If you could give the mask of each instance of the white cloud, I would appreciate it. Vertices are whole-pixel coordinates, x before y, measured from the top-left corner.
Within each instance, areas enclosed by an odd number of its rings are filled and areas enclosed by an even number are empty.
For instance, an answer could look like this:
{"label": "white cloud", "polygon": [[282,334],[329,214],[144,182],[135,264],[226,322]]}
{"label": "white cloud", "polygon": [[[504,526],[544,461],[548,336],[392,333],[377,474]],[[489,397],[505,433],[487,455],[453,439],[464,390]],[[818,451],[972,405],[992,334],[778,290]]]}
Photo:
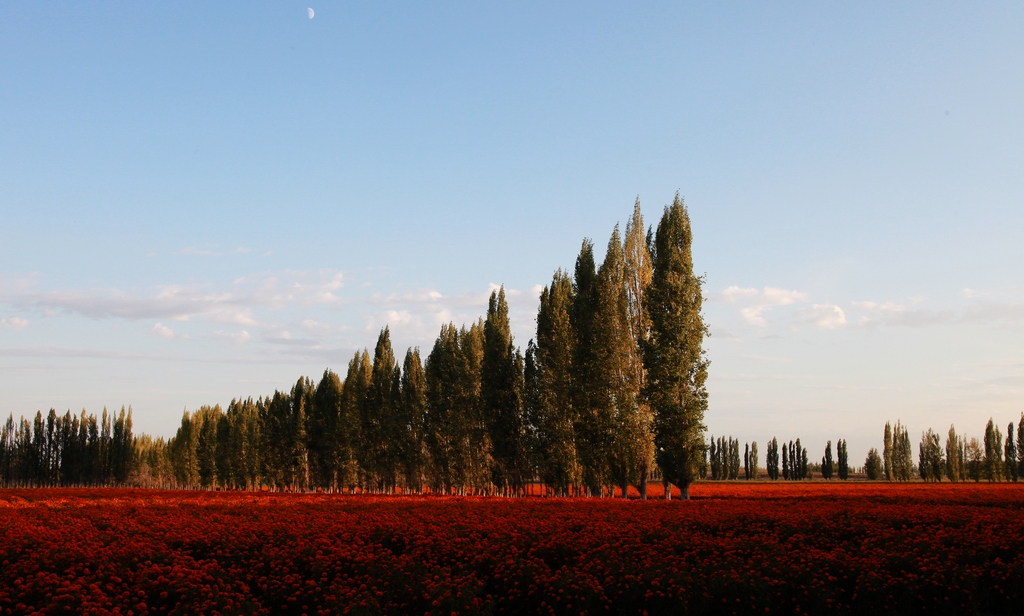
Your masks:
{"label": "white cloud", "polygon": [[309,318],[301,320],[298,326],[303,332],[311,335],[324,336],[328,336],[343,332],[348,331],[350,327],[344,326],[336,326]]}
{"label": "white cloud", "polygon": [[869,301],[852,302],[853,307],[875,314],[888,314],[905,312],[908,309],[905,305],[892,302],[885,302],[881,303]]}
{"label": "white cloud", "polygon": [[232,332],[216,331],[212,334],[215,338],[232,342],[238,344],[243,344],[251,340],[252,337],[247,330],[241,330],[237,332]]}
{"label": "white cloud", "polygon": [[184,247],[175,254],[191,256],[211,256],[218,257],[222,255],[220,253],[208,250],[200,249],[193,247]]}
{"label": "white cloud", "polygon": [[0,318],[0,325],[19,331],[26,329],[29,325],[29,321],[18,317]]}
{"label": "white cloud", "polygon": [[744,299],[748,299],[754,297],[758,294],[758,290],[754,288],[743,288],[733,285],[728,287],[719,294],[723,300],[729,303],[734,303],[739,300]]}
{"label": "white cloud", "polygon": [[343,302],[336,293],[343,285],[343,273],[336,270],[288,271],[270,275],[240,277],[225,289],[218,290],[210,284],[176,284],[157,286],[153,292],[128,292],[118,289],[98,289],[41,291],[23,286],[9,290],[0,287],[0,303],[25,308],[34,308],[50,314],[69,313],[97,319],[116,318],[131,320],[172,320],[185,321],[201,317],[211,322],[251,327],[259,324],[254,311],[259,308],[278,309],[291,305],[329,305]]}
{"label": "white cloud", "polygon": [[805,319],[823,328],[832,329],[845,326],[847,322],[845,313],[838,305],[832,304],[815,304],[801,311],[801,316]]}
{"label": "white cloud", "polygon": [[165,338],[170,339],[176,337],[172,329],[158,322],[153,327],[150,332],[154,335]]}
{"label": "white cloud", "polygon": [[798,301],[804,301],[807,297],[806,293],[767,286],[760,290],[753,288],[743,288],[733,285],[716,294],[709,294],[709,300],[736,304],[740,303],[748,304],[740,308],[740,314],[748,324],[763,327],[767,326],[767,322],[762,313],[774,307],[790,305]]}
{"label": "white cloud", "polygon": [[407,310],[396,311],[394,310],[390,310],[385,313],[385,319],[388,324],[402,325],[411,324],[414,320],[413,315]]}

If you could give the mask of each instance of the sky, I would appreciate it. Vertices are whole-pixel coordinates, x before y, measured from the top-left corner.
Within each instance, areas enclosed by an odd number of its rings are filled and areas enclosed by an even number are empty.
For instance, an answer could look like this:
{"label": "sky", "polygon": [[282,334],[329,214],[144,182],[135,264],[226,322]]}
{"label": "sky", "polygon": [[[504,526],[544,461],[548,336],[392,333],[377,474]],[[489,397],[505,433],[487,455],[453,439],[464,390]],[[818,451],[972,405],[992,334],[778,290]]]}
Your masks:
{"label": "sky", "polygon": [[426,356],[443,322],[470,323],[484,313],[489,292],[505,285],[518,346],[533,338],[538,294],[557,268],[572,269],[583,238],[592,238],[600,260],[615,224],[625,225],[637,197],[651,225],[678,191],[692,216],[695,269],[706,276],[704,315],[711,329],[708,432],[753,441],[801,439],[815,460],[828,440],[847,439],[854,465],[881,442],[884,422],[902,420],[915,443],[928,427],[980,436],[989,417],[1005,428],[1024,412],[1024,8],[1020,3],[585,3],[307,2],[3,3],[0,18],[0,415],[132,407],[135,431],[171,437],[184,411],[288,388],[300,377],[339,371],[387,325],[398,355],[417,345]]}

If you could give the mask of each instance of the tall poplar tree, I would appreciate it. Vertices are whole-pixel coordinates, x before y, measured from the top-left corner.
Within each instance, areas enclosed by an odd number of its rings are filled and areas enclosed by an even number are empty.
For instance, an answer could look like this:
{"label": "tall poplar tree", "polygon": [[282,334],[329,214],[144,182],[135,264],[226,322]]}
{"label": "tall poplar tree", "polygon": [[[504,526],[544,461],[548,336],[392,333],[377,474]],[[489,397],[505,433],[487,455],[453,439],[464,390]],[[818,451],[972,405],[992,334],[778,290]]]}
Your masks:
{"label": "tall poplar tree", "polygon": [[984,438],[984,477],[991,481],[1001,481],[1002,477],[1002,437],[999,428],[995,426],[993,420],[990,418],[986,426]]}
{"label": "tall poplar tree", "polygon": [[575,336],[573,359],[574,377],[571,389],[575,414],[575,432],[584,488],[587,494],[597,494],[609,476],[608,456],[610,449],[609,409],[602,403],[601,362],[598,356],[598,350],[600,335],[597,322],[599,302],[596,265],[594,259],[592,242],[585,238],[575,265],[570,320]]}
{"label": "tall poplar tree", "polygon": [[341,462],[340,449],[343,386],[339,376],[331,370],[325,370],[315,390],[311,412],[308,419],[309,425],[308,435],[309,439],[310,470],[313,486],[324,489],[335,489],[338,485],[338,470]]}
{"label": "tall poplar tree", "polygon": [[648,478],[654,466],[655,447],[654,443],[653,416],[650,404],[644,393],[647,376],[642,354],[643,345],[649,340],[651,327],[646,305],[646,294],[653,278],[653,270],[639,198],[637,198],[631,218],[626,227],[623,250],[623,275],[625,286],[629,329],[632,342],[629,360],[629,368],[632,373],[630,382],[636,402],[636,413],[632,444],[635,448],[632,453],[640,499],[646,499]]}
{"label": "tall poplar tree", "polygon": [[342,389],[342,403],[338,429],[338,454],[339,458],[338,477],[339,486],[347,487],[351,493],[361,484],[363,452],[362,421],[364,414],[372,376],[372,364],[367,349],[355,353],[347,368],[346,376]]}
{"label": "tall poplar tree", "polygon": [[1016,461],[1018,472],[1018,476],[1024,476],[1024,414],[1023,412],[1017,426],[1017,438]]}
{"label": "tall poplar tree", "polygon": [[893,480],[893,438],[891,424],[887,421],[884,429],[882,458],[883,464],[883,470],[885,479],[889,481]]}
{"label": "tall poplar tree", "polygon": [[369,389],[362,422],[364,458],[363,466],[368,472],[376,490],[382,492],[393,492],[396,485],[398,468],[398,451],[400,432],[397,415],[400,398],[400,371],[391,345],[389,328],[385,327],[379,334],[374,353]]}
{"label": "tall poplar tree", "polygon": [[845,439],[841,439],[837,441],[837,475],[840,480],[847,480],[849,475],[849,469],[848,448]]}
{"label": "tall poplar tree", "polygon": [[1007,428],[1007,434],[1005,442],[1004,457],[1005,475],[1007,480],[1017,482],[1019,474],[1017,462],[1017,445],[1014,441],[1014,424],[1010,422]]}
{"label": "tall poplar tree", "polygon": [[461,441],[461,457],[466,479],[463,488],[471,488],[478,493],[492,487],[491,474],[493,459],[493,451],[483,411],[481,392],[481,379],[484,349],[484,324],[482,318],[469,327],[463,326],[459,332],[459,345],[466,368],[461,375],[461,411],[464,425],[466,430]]}
{"label": "tall poplar tree", "polygon": [[945,449],[946,476],[953,482],[957,482],[964,479],[963,450],[963,446],[960,438],[956,435],[955,427],[951,424],[947,437]]}
{"label": "tall poplar tree", "polygon": [[517,494],[524,486],[529,474],[526,435],[523,412],[523,395],[524,391],[522,362],[513,344],[504,286],[491,293],[483,331],[484,335],[481,375],[481,394],[484,414],[493,449],[492,480],[503,492]]}
{"label": "tall poplar tree", "polygon": [[864,464],[865,473],[868,480],[880,480],[883,476],[883,464],[882,459],[876,448],[871,448],[869,451]]}
{"label": "tall poplar tree", "polygon": [[637,469],[644,463],[637,458],[643,455],[644,427],[639,407],[639,387],[636,369],[637,346],[631,332],[623,245],[617,225],[608,243],[605,258],[598,271],[594,353],[596,361],[595,380],[595,394],[597,430],[604,440],[609,478],[620,490],[623,497],[627,496],[629,485],[638,481]]}
{"label": "tall poplar tree", "polygon": [[457,331],[452,324],[444,325],[426,362],[427,416],[425,422],[425,442],[430,453],[430,482],[433,490],[465,494],[468,487],[478,492],[490,486],[491,454],[490,440],[482,413],[481,394],[481,371],[483,352],[483,320]]}
{"label": "tall poplar tree", "polygon": [[[644,346],[644,361],[648,376],[647,391],[654,413],[655,440],[657,461],[667,484],[677,484],[684,499],[689,498],[689,486],[697,477],[698,465],[703,458],[704,414],[708,405],[706,383],[709,362],[703,349],[703,339],[709,333],[701,315],[703,279],[694,274],[691,250],[692,237],[689,216],[678,193],[672,205],[666,207],[654,239],[652,282],[647,291],[647,302],[651,323],[650,339]],[[666,488],[666,498],[671,498],[671,491]]]}
{"label": "tall poplar tree", "polygon": [[774,480],[778,480],[779,476],[779,466],[780,462],[779,455],[779,448],[777,438],[775,437],[767,444],[766,459],[766,471],[770,479]]}
{"label": "tall poplar tree", "polygon": [[572,389],[575,372],[573,364],[573,350],[575,346],[575,335],[570,319],[573,292],[571,279],[563,270],[557,270],[550,285],[541,290],[537,320],[537,335],[534,350],[536,405],[534,422],[537,433],[538,462],[542,478],[559,496],[568,496],[571,489],[579,485],[581,474],[575,429],[576,421]]}
{"label": "tall poplar tree", "polygon": [[460,438],[463,431],[460,416],[459,404],[460,394],[459,390],[461,373],[466,367],[459,346],[458,332],[452,324],[443,325],[425,364],[425,374],[427,407],[424,422],[424,442],[429,455],[428,476],[431,489],[436,493],[451,493],[463,479],[459,456]]}
{"label": "tall poplar tree", "polygon": [[426,410],[426,379],[418,348],[408,349],[403,363],[401,392],[400,423],[401,430],[400,449],[403,477],[404,490],[418,493],[422,490],[425,463],[424,426]]}
{"label": "tall poplar tree", "polygon": [[308,439],[308,417],[314,404],[315,386],[312,380],[307,377],[300,377],[292,388],[289,398],[291,405],[289,433],[289,442],[287,475],[291,489],[306,490],[310,485]]}

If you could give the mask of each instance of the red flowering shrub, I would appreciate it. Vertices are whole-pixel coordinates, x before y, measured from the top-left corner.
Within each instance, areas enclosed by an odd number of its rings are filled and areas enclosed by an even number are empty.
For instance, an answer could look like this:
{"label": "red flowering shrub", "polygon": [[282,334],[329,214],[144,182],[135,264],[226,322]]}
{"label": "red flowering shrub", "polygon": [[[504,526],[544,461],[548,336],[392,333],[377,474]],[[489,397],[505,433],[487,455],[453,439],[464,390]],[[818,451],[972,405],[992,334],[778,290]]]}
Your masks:
{"label": "red flowering shrub", "polygon": [[1024,608],[1024,487],[1010,484],[907,485],[794,483],[695,484],[689,502],[431,497],[398,497],[113,490],[0,490],[0,613],[188,614],[565,613],[775,613],[900,614],[1021,613]]}

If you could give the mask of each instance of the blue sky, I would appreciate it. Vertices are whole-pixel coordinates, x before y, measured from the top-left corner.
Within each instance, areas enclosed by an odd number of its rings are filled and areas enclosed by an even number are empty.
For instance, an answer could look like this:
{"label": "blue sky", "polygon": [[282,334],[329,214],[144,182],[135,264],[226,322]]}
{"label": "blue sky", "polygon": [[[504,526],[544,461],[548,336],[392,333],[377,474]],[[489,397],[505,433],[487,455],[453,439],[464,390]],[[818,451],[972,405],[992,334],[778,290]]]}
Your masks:
{"label": "blue sky", "polygon": [[492,285],[509,288],[516,338],[523,347],[532,334],[537,292],[557,267],[570,268],[585,236],[602,249],[639,195],[649,224],[678,190],[692,213],[696,268],[707,274],[705,314],[712,328],[709,430],[747,440],[802,437],[814,457],[827,439],[848,438],[855,461],[880,442],[885,420],[903,419],[915,439],[927,427],[979,434],[990,416],[1005,426],[1024,410],[1024,206],[1024,7],[1017,3],[715,4],[525,3],[503,6],[456,3],[5,3],[0,14],[0,413],[133,406],[136,430],[171,435],[183,409],[269,393],[329,367],[338,371],[389,322],[399,355],[412,344],[428,350],[443,321],[467,322],[482,314]]}

